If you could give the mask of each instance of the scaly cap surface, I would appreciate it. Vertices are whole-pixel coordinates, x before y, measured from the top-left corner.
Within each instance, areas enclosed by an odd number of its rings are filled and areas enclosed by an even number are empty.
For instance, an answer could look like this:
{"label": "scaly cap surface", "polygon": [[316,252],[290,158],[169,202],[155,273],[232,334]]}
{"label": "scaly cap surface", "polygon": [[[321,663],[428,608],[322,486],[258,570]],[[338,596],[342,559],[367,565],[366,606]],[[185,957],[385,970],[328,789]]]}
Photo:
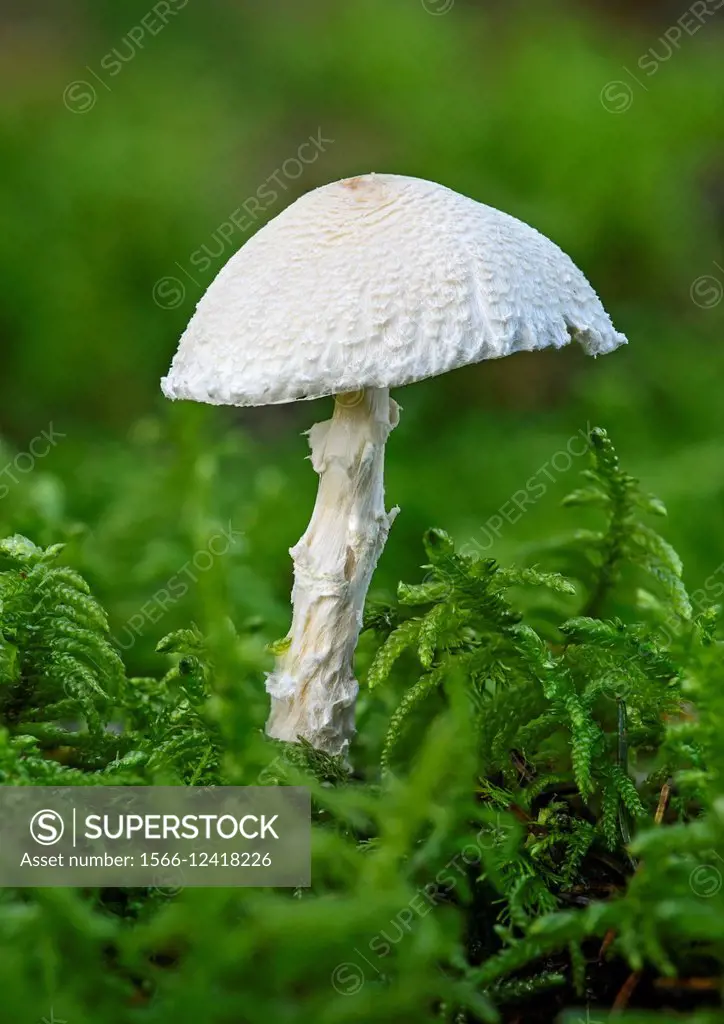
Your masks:
{"label": "scaly cap surface", "polygon": [[604,354],[627,342],[624,335],[617,333],[593,288],[567,255],[540,232],[513,217],[432,182],[400,175],[369,174],[328,184],[307,193],[259,230],[224,266],[201,299],[183,335],[162,390],[168,398],[242,406],[275,404],[357,390],[362,387],[397,387],[479,361],[579,341],[590,355]]}

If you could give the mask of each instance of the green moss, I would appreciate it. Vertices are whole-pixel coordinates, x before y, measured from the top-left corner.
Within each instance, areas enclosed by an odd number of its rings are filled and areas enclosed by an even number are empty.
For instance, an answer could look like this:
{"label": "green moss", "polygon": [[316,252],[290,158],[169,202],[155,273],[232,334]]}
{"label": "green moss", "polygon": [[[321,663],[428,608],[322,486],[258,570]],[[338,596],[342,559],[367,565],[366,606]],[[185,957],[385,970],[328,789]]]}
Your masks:
{"label": "green moss", "polygon": [[[724,678],[716,608],[691,608],[678,557],[645,520],[665,511],[624,471],[604,430],[591,431],[586,486],[564,502],[566,520],[583,505],[596,507],[600,522],[527,552],[527,563],[511,569],[477,553],[462,554],[441,529],[425,534],[424,582],[400,585],[397,601],[370,606],[363,636],[372,656],[362,687],[352,770],[307,746],[285,746],[263,737],[265,625],[251,618],[236,630],[226,616],[226,589],[220,576],[207,580],[205,624],[175,630],[157,644],[156,673],[134,678],[124,667],[106,615],[59,545],[43,549],[19,535],[0,543],[0,782],[4,784],[305,784],[313,789],[314,885],[294,893],[269,890],[3,890],[0,899],[0,980],[13,1012],[78,1021],[393,1021],[543,1021],[575,1005],[611,1006],[628,972],[637,970],[652,993],[657,977],[719,977],[724,959],[722,908]],[[701,1022],[716,993],[704,991],[698,1002]]]}

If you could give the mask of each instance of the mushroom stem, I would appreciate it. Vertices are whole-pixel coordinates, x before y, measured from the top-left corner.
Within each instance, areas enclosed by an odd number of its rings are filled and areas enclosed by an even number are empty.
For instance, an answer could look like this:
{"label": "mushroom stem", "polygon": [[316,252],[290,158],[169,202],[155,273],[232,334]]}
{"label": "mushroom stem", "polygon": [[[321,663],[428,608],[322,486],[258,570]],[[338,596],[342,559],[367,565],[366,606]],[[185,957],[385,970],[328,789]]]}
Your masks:
{"label": "mushroom stem", "polygon": [[273,701],[265,732],[271,737],[295,743],[302,737],[324,752],[345,755],[354,731],[354,708],[359,687],[354,675],[353,658],[362,622],[363,607],[369,584],[392,523],[399,509],[385,510],[383,476],[385,443],[399,419],[399,408],[386,388],[372,388],[336,397],[333,419],[314,425],[308,433],[312,464],[320,479],[314,511],[306,532],[290,551],[294,564],[293,615],[291,628],[265,685]]}

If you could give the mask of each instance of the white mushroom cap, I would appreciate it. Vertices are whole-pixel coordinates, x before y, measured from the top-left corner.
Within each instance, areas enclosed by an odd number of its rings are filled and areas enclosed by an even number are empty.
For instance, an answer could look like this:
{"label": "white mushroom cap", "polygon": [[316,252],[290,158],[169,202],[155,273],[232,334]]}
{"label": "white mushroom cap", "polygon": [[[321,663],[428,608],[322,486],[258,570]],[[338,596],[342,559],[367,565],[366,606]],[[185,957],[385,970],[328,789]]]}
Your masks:
{"label": "white mushroom cap", "polygon": [[515,218],[430,181],[406,176],[374,173],[330,183],[304,195],[267,224],[228,261],[205,293],[182,337],[168,376],[161,381],[166,397],[240,406],[275,404],[357,390],[363,387],[397,387],[483,360],[579,341],[589,354],[604,354],[627,342],[625,336],[616,332],[596,293],[567,255],[541,233]]}

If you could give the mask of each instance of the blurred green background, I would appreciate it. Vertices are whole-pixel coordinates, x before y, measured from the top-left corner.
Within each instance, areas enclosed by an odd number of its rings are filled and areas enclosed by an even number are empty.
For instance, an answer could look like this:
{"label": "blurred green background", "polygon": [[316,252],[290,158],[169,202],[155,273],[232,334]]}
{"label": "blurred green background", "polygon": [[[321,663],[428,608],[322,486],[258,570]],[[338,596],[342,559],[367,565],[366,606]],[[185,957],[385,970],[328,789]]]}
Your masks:
{"label": "blurred green background", "polygon": [[[68,557],[87,575],[107,607],[132,670],[144,671],[159,637],[174,627],[210,617],[202,580],[166,609],[162,625],[141,611],[214,530],[230,523],[242,535],[212,572],[221,574],[237,626],[262,616],[265,634],[281,635],[288,625],[291,566],[287,550],[304,531],[317,489],[302,432],[331,413],[331,400],[244,411],[166,403],[158,387],[196,302],[229,256],[260,226],[306,190],[338,178],[374,170],[431,178],[531,223],[565,248],[593,283],[629,346],[597,361],[572,348],[482,364],[398,391],[404,415],[388,446],[387,503],[402,506],[372,588],[390,592],[398,579],[413,577],[422,558],[419,536],[430,525],[443,526],[462,542],[482,537],[481,527],[589,422],[608,429],[628,467],[669,505],[668,536],[684,557],[689,585],[696,586],[724,560],[724,337],[724,140],[724,37],[716,0],[695,5],[487,2],[468,0],[166,0],[2,5],[0,270],[3,284],[0,391],[0,535],[21,531],[39,543],[68,542]],[[577,459],[567,473],[550,469],[544,496],[515,523],[506,523],[492,552],[506,560],[522,545],[569,525],[558,501],[576,482]],[[314,160],[298,161],[299,146],[311,137],[321,139]],[[35,440],[52,426],[54,442],[42,459],[28,456],[49,447]],[[248,202],[267,183],[263,211]]]}

